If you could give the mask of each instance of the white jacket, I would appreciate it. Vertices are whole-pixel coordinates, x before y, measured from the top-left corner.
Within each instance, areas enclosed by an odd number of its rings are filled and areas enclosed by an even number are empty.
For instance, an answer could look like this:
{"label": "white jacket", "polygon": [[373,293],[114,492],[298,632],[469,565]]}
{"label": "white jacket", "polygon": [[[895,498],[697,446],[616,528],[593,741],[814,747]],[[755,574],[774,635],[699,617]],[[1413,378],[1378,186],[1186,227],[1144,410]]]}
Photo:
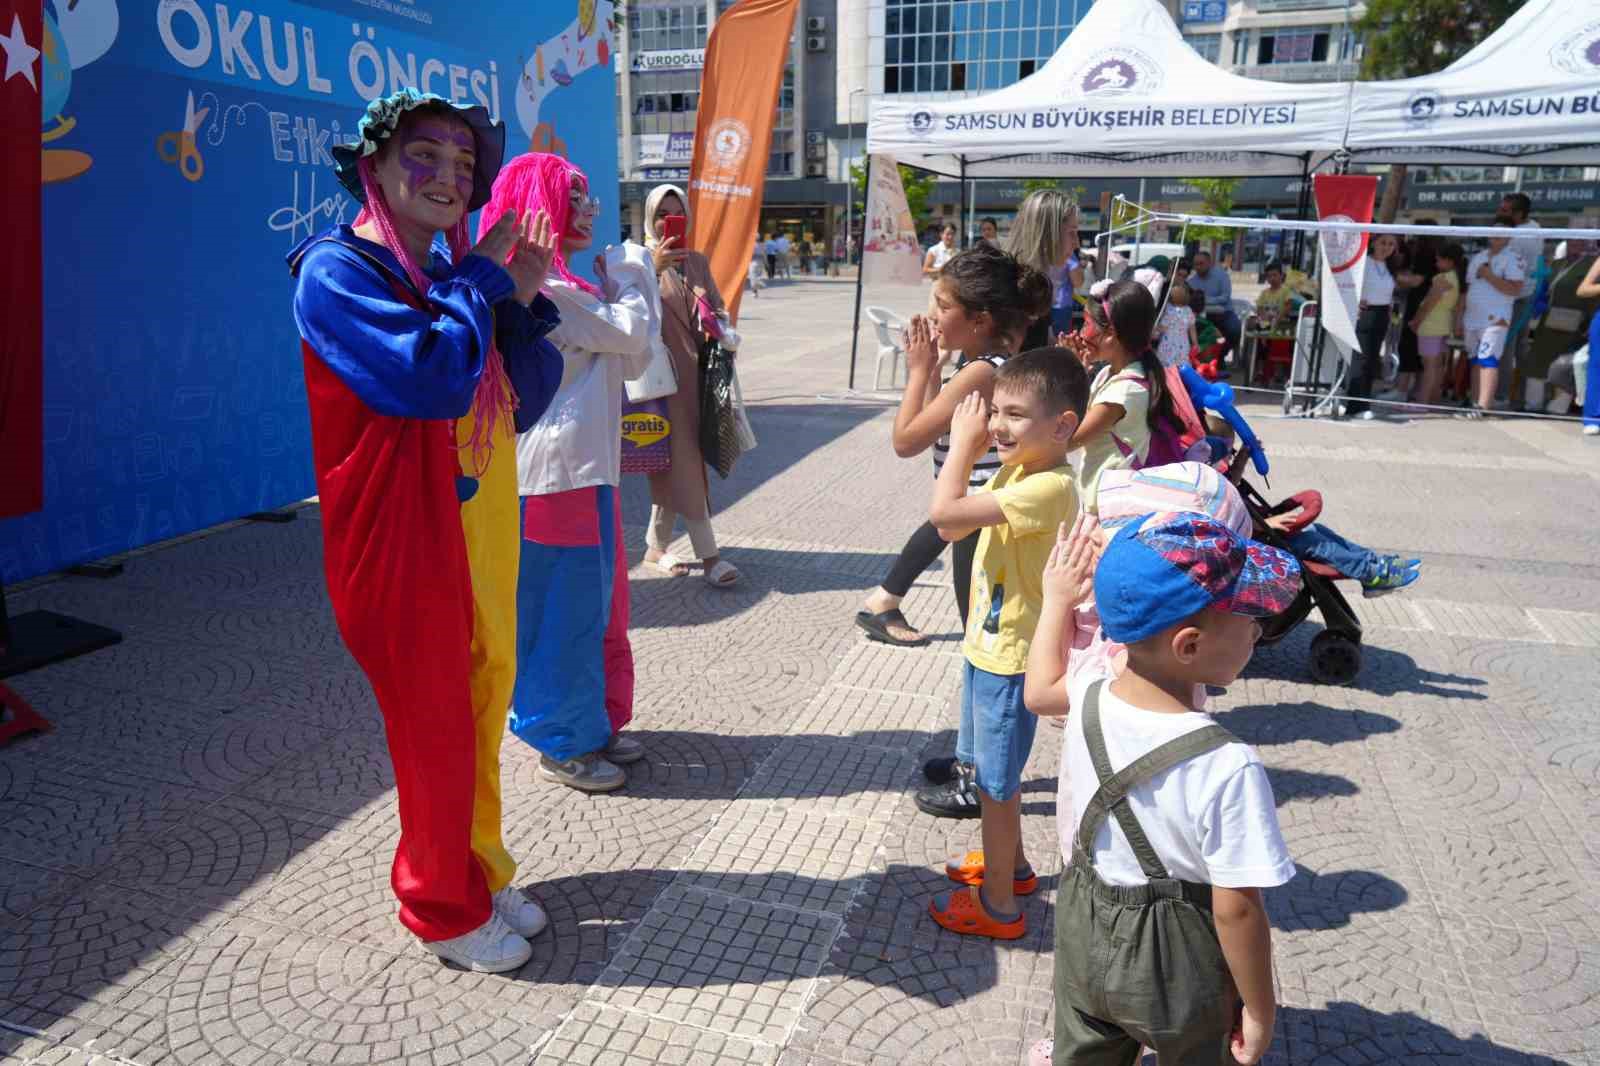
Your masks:
{"label": "white jacket", "polygon": [[651,309],[660,305],[651,253],[640,245],[628,243],[606,249],[607,274],[616,286],[616,300],[607,302],[559,279],[550,279],[545,290],[560,310],[561,322],[547,337],[564,355],[562,382],[545,414],[516,440],[519,495],[544,495],[599,485],[618,485],[620,478],[621,407],[624,381],[639,376],[649,363],[649,337],[660,329],[659,314],[652,316]]}

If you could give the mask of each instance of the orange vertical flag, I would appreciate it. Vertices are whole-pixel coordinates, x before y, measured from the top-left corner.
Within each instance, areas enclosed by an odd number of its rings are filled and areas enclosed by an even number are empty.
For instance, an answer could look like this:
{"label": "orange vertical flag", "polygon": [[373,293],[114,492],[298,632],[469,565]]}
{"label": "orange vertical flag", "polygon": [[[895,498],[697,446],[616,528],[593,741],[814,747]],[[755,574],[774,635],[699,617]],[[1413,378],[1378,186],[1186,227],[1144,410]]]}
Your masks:
{"label": "orange vertical flag", "polygon": [[757,232],[776,104],[788,55],[798,0],[740,0],[716,20],[706,50],[689,190],[691,225],[688,246],[705,254],[729,312],[736,318]]}

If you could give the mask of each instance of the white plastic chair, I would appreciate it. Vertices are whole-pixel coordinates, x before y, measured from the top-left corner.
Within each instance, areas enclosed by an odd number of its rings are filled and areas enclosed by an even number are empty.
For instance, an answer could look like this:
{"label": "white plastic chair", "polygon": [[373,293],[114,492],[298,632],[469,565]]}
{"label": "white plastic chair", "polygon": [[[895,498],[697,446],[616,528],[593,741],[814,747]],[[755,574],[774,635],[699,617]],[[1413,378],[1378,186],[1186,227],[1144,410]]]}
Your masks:
{"label": "white plastic chair", "polygon": [[880,389],[881,372],[886,358],[889,362],[891,388],[895,387],[897,370],[903,366],[904,352],[900,343],[901,333],[907,323],[891,310],[880,306],[870,306],[865,309],[869,319],[873,324],[878,342],[878,348],[874,373],[874,390]]}

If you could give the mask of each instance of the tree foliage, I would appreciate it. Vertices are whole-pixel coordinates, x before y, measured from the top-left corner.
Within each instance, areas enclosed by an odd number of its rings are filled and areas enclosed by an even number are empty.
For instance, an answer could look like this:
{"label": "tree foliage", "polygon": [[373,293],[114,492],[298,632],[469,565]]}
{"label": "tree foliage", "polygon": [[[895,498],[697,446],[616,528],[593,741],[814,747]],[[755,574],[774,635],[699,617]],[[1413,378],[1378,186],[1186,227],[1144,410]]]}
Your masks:
{"label": "tree foliage", "polygon": [[[1186,181],[1202,190],[1202,214],[1226,217],[1232,212],[1237,191],[1242,182],[1240,178],[1193,178]],[[1222,227],[1190,224],[1187,229],[1187,237],[1192,240],[1213,242],[1232,239],[1235,231]]]}
{"label": "tree foliage", "polygon": [[[1354,26],[1366,43],[1361,72],[1365,79],[1393,79],[1422,76],[1436,72],[1459,59],[1505,22],[1525,0],[1367,0],[1366,13]],[[1392,166],[1377,215],[1379,221],[1392,222],[1402,198],[1409,168],[1402,164]]]}
{"label": "tree foliage", "polygon": [[1365,79],[1393,79],[1432,74],[1463,56],[1503,23],[1520,7],[1525,0],[1367,0],[1366,14],[1354,24],[1366,44],[1361,73]]}

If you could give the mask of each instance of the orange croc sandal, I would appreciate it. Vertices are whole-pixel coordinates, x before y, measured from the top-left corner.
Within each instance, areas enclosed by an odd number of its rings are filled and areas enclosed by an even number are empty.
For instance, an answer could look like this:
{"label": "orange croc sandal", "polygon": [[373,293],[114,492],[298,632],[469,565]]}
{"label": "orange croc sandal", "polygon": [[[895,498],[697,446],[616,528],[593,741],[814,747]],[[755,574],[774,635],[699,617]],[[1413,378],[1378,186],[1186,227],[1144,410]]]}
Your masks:
{"label": "orange croc sandal", "polygon": [[1026,919],[1020,912],[1014,921],[1002,922],[992,917],[978,898],[979,887],[970,886],[964,891],[954,891],[943,897],[943,906],[939,895],[930,901],[929,910],[934,920],[943,927],[958,934],[982,936],[1002,940],[1016,940],[1026,935]]}
{"label": "orange croc sandal", "polygon": [[[946,871],[950,880],[961,884],[978,885],[983,882],[985,871],[984,854],[982,850],[974,850],[966,853],[959,863],[947,862]],[[1013,884],[1013,893],[1020,896],[1030,895],[1035,892],[1038,886],[1037,874],[1030,869],[1026,877],[1015,878]]]}

